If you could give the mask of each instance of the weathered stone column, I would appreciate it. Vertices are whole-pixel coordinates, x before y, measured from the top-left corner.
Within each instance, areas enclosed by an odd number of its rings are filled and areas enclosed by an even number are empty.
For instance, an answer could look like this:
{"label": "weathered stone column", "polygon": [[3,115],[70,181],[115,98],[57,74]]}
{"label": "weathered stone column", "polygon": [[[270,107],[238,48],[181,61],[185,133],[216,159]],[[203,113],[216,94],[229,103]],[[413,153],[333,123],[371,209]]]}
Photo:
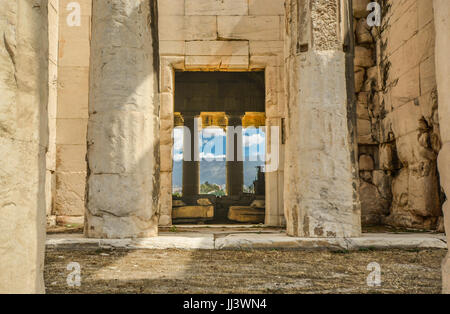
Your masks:
{"label": "weathered stone column", "polygon": [[288,93],[287,108],[288,125],[287,130],[285,172],[285,211],[288,234],[292,236],[311,237],[353,237],[361,235],[360,208],[357,193],[357,175],[354,151],[355,151],[353,124],[354,114],[353,87],[352,43],[351,8],[347,7],[349,1],[309,0],[287,0],[286,5],[288,24],[286,48],[287,54],[286,72]]}
{"label": "weathered stone column", "polygon": [[[438,158],[439,173],[442,186],[448,199],[450,196],[450,106],[450,64],[448,56],[450,49],[450,1],[446,0],[434,0],[434,20],[436,32],[436,47],[435,51],[436,59],[436,74],[438,90],[438,97],[439,101],[438,108],[439,113],[441,137],[443,145]],[[443,293],[450,294],[450,253],[448,253],[442,264],[443,288]],[[445,227],[447,238],[447,243],[450,243],[450,201],[448,200],[444,203],[443,208],[445,223]]]}
{"label": "weathered stone column", "polygon": [[48,142],[47,106],[48,88],[48,60],[47,1],[6,0],[0,3],[0,31],[2,38],[0,45],[0,229],[0,293],[44,293],[43,271],[44,263],[46,206],[45,195],[46,153]]}
{"label": "weathered stone column", "polygon": [[243,191],[244,177],[242,143],[243,139],[242,134],[242,122],[243,114],[228,114],[228,124],[226,138],[227,159],[226,164],[226,185],[228,196],[237,196],[241,195]]}
{"label": "weathered stone column", "polygon": [[183,114],[184,122],[184,127],[190,131],[188,132],[184,132],[183,149],[184,159],[183,164],[182,185],[182,189],[183,197],[187,197],[194,196],[198,195],[200,191],[200,167],[199,156],[198,133],[198,127],[196,127],[196,122],[197,117],[195,115]]}
{"label": "weathered stone column", "polygon": [[85,235],[89,237],[104,238],[128,238],[156,236],[158,227],[159,185],[159,130],[158,61],[157,34],[155,12],[156,0],[93,0],[89,111],[88,134],[88,168]]}

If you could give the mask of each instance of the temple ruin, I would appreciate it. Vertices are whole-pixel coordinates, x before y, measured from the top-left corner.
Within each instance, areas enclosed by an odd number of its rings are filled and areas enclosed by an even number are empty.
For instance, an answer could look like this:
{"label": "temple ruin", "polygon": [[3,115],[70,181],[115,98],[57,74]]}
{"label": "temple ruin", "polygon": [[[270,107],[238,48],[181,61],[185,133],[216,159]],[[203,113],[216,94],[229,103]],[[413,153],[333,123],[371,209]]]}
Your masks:
{"label": "temple ruin", "polygon": [[[419,230],[450,230],[450,96],[450,36],[450,1],[442,0],[141,0],[6,0],[0,8],[0,29],[4,36],[0,48],[1,99],[0,116],[0,231],[0,271],[0,292],[44,292],[43,273],[46,225],[83,224],[85,237],[111,239],[158,237],[158,227],[184,223],[256,223],[285,228],[288,236],[308,238],[349,238],[361,236],[362,226],[382,225]],[[207,127],[216,127],[224,134],[226,155],[221,170],[225,179],[223,196],[201,193],[201,161],[197,133]],[[243,130],[252,126],[265,131],[265,162],[255,173],[252,192],[244,191]],[[174,129],[183,127],[182,193],[174,196]],[[443,292],[450,293],[450,255],[443,263]]]}

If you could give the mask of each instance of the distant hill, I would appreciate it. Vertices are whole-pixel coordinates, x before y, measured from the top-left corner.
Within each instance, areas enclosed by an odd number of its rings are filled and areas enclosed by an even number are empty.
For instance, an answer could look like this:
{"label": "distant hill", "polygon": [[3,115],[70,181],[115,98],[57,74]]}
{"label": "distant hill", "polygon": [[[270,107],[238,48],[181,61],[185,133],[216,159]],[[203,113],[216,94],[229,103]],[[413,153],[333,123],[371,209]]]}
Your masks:
{"label": "distant hill", "polygon": [[[226,172],[225,161],[214,161],[210,162],[201,162],[200,177],[200,183],[208,182],[212,184],[222,185],[226,184]],[[248,186],[252,185],[254,180],[256,179],[257,171],[256,167],[262,164],[262,162],[244,162],[244,185]],[[174,162],[173,169],[173,186],[180,187],[182,186],[182,161]]]}

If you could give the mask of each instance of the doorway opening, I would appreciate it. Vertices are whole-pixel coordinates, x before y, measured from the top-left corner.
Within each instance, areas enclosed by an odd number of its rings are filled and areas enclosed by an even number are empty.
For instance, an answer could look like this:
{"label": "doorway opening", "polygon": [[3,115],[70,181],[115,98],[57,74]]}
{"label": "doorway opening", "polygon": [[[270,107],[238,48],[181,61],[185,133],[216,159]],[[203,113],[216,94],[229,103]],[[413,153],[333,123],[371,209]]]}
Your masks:
{"label": "doorway opening", "polygon": [[175,99],[172,188],[173,194],[172,220],[174,224],[254,224],[265,223],[265,180],[264,171],[266,146],[265,113],[265,81],[264,72],[175,72]]}

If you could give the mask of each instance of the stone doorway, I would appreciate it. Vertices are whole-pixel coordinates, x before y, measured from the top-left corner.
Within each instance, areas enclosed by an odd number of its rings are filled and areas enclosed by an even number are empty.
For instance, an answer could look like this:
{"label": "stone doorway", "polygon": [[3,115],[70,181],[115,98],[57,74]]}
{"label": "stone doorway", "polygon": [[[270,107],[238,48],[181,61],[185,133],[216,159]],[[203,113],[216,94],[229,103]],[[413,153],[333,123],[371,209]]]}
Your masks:
{"label": "stone doorway", "polygon": [[248,224],[265,222],[265,146],[266,142],[265,91],[265,80],[264,71],[258,72],[175,72],[173,165],[172,182],[173,206],[172,213],[173,223]]}

